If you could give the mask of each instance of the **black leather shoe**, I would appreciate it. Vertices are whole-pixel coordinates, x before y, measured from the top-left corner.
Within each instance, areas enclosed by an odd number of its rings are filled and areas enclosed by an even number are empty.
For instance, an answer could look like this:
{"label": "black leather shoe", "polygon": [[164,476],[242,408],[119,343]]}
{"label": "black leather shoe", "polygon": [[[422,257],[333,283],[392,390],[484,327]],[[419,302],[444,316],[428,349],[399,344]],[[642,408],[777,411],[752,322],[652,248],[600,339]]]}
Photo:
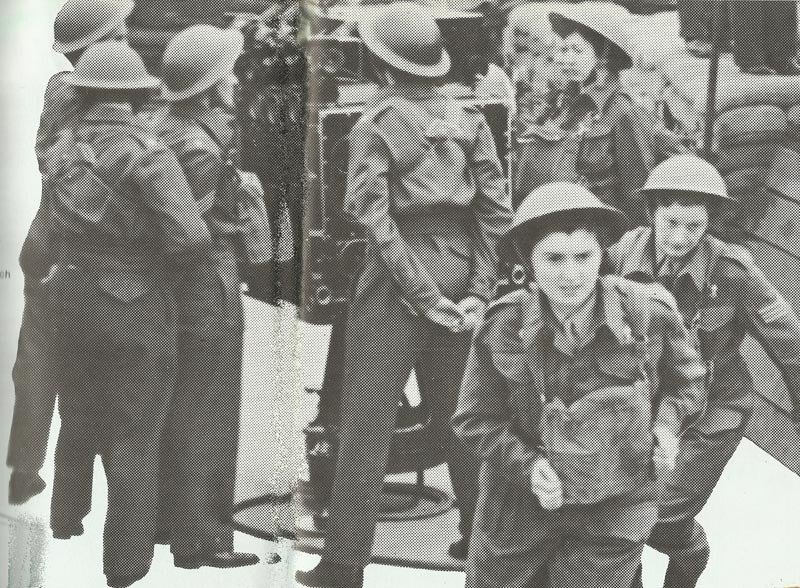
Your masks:
{"label": "black leather shoe", "polygon": [[462,560],[466,560],[468,551],[468,547],[469,543],[468,539],[462,537],[458,540],[452,543],[449,547],[448,552],[451,557],[455,559]]}
{"label": "black leather shoe", "polygon": [[107,576],[107,585],[111,588],[126,588],[142,579],[147,574],[149,570],[146,570],[142,573],[129,576]]}
{"label": "black leather shoe", "polygon": [[295,575],[297,582],[309,588],[363,588],[363,568],[344,565],[329,561],[321,560],[315,567],[308,571],[297,571]]}
{"label": "black leather shoe", "polygon": [[258,564],[260,560],[258,556],[252,553],[232,552],[220,552],[200,554],[187,556],[183,555],[174,555],[174,566],[185,569],[196,569],[203,566],[219,568],[230,568],[243,567]]}
{"label": "black leather shoe", "polygon": [[36,473],[17,471],[13,471],[10,477],[8,500],[11,505],[20,505],[42,492],[45,488],[46,484],[42,478]]}
{"label": "black leather shoe", "polygon": [[52,534],[54,539],[67,540],[75,536],[79,536],[84,533],[84,529],[82,523],[68,524],[63,525],[51,523]]}

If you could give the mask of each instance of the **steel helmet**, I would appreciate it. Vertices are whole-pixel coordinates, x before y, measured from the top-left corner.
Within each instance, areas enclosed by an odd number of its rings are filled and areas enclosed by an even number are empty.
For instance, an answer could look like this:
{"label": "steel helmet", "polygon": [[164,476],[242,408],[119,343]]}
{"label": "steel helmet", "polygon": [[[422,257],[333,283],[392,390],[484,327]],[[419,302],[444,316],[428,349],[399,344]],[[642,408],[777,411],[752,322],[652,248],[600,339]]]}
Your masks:
{"label": "steel helmet", "polygon": [[393,67],[404,72],[421,77],[434,78],[444,76],[450,70],[450,58],[445,48],[441,31],[430,10],[410,2],[396,2],[388,5],[377,7],[358,22],[358,32],[365,46],[375,55]]}
{"label": "steel helmet", "polygon": [[662,192],[685,193],[715,200],[735,202],[736,200],[728,195],[727,186],[722,176],[713,165],[693,154],[679,154],[671,157],[656,166],[652,171],[640,191],[646,195]]}
{"label": "steel helmet", "polygon": [[160,80],[148,73],[142,60],[138,53],[126,44],[116,41],[105,41],[93,45],[86,49],[76,65],[75,70],[65,76],[65,81],[71,85],[86,88],[127,90],[157,88],[160,84]]}
{"label": "steel helmet", "polygon": [[627,228],[628,220],[624,213],[617,209],[604,203],[584,186],[566,182],[553,182],[541,186],[533,190],[521,203],[514,216],[509,235],[515,242],[519,243],[543,229],[558,216],[574,213],[591,213],[598,226],[607,228],[612,242],[618,240]]}
{"label": "steel helmet", "polygon": [[598,34],[609,42],[619,55],[621,67],[625,69],[632,67],[633,63],[632,52],[629,46],[629,39],[625,32],[624,21],[632,15],[624,7],[608,2],[584,2],[580,4],[550,12],[549,17],[554,30],[560,37],[577,25],[588,29]]}
{"label": "steel helmet", "polygon": [[174,36],[165,49],[161,75],[163,83],[162,96],[169,101],[180,101],[199,94],[213,86],[233,71],[236,62],[243,50],[243,34],[237,29],[222,29],[208,25],[197,25],[186,29]]}
{"label": "steel helmet", "polygon": [[134,0],[67,0],[58,13],[54,22],[54,37],[53,50],[65,54],[83,49],[99,41],[120,25],[124,23],[134,8]]}

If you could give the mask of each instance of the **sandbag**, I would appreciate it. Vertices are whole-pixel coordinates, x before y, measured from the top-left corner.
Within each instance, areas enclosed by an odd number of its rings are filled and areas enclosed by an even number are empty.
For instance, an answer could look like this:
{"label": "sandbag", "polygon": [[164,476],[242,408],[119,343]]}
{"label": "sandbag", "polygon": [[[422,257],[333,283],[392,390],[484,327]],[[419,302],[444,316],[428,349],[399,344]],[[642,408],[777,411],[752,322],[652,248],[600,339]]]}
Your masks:
{"label": "sandbag", "polygon": [[680,29],[676,11],[662,12],[648,16],[636,16],[627,20],[623,24],[633,58],[635,67],[645,70],[655,70],[675,53],[686,53],[685,45],[679,33]]}
{"label": "sandbag", "polygon": [[787,113],[787,117],[789,128],[788,130],[789,138],[800,142],[800,103],[790,108]]}
{"label": "sandbag", "polygon": [[727,174],[737,170],[756,167],[762,167],[766,168],[770,166],[775,157],[776,153],[780,147],[780,143],[772,142],[767,142],[763,143],[749,143],[731,147],[727,146],[718,150],[716,165],[721,174]]}
{"label": "sandbag", "polygon": [[[769,104],[787,108],[800,103],[800,76],[760,76],[743,74],[735,64],[730,54],[723,54],[720,59],[716,106],[717,112],[722,112],[743,106],[765,104]],[[692,110],[701,118],[706,110],[708,77],[710,60],[696,58],[687,54],[674,53],[663,63],[663,72],[668,82],[683,99],[689,103]]]}
{"label": "sandbag", "polygon": [[772,104],[762,104],[750,106],[744,106],[723,112],[717,117],[714,126],[715,142],[721,148],[754,143],[773,143],[782,141],[788,130],[788,121],[786,111]]}
{"label": "sandbag", "polygon": [[724,175],[728,190],[733,196],[738,198],[742,196],[752,197],[753,193],[758,191],[763,187],[767,169],[763,167],[753,167],[736,170]]}

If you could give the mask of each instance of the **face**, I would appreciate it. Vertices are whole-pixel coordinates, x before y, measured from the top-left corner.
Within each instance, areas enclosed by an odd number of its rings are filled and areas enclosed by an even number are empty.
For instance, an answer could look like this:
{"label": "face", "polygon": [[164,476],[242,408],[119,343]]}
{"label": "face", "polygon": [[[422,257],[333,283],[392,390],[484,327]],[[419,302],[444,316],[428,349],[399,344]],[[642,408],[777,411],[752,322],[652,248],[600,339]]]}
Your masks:
{"label": "face", "polygon": [[592,45],[579,33],[575,32],[564,38],[558,38],[555,54],[555,59],[565,82],[578,82],[583,84],[598,65],[598,57]]}
{"label": "face", "polygon": [[526,81],[533,87],[546,86],[547,77],[552,66],[553,57],[552,44],[543,37],[532,36],[526,32],[526,36],[515,37],[509,57],[509,63],[513,79]]}
{"label": "face", "polygon": [[603,250],[595,234],[584,229],[578,229],[571,233],[558,232],[550,233],[535,245],[531,253],[531,261],[537,286],[547,297],[552,306],[566,309],[577,308],[592,294],[598,278],[603,255]]}
{"label": "face", "polygon": [[699,204],[685,205],[675,202],[668,206],[658,205],[653,216],[654,237],[656,249],[660,254],[673,258],[682,258],[691,252],[697,245],[707,230],[709,222],[709,214],[706,206]]}

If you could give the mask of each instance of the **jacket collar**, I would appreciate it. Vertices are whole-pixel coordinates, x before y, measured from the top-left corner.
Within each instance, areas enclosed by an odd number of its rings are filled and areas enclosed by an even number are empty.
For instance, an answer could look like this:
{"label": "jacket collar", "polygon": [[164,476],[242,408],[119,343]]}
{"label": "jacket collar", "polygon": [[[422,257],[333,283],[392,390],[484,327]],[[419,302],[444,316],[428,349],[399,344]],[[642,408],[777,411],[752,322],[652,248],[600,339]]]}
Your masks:
{"label": "jacket collar", "polygon": [[[639,239],[635,240],[630,251],[626,252],[620,271],[621,276],[644,282],[657,282],[657,269],[658,263],[655,248],[654,234],[652,228],[646,228]],[[676,274],[675,281],[676,285],[688,279],[700,293],[704,290],[708,265],[712,255],[712,244],[708,235],[704,235],[694,250],[687,255]]]}
{"label": "jacket collar", "polygon": [[612,79],[599,86],[597,83],[591,83],[583,89],[580,95],[585,99],[591,102],[592,106],[600,113],[605,113],[612,98],[620,91],[621,87],[620,81],[616,79]]}
{"label": "jacket collar", "polygon": [[[629,343],[631,339],[631,329],[626,319],[626,315],[622,304],[622,295],[618,287],[619,279],[614,276],[602,276],[598,281],[597,286],[594,318],[589,322],[590,328],[595,331],[585,340],[590,341],[596,336],[598,331],[605,328],[623,345]],[[533,284],[532,289],[532,295],[527,298],[527,303],[523,310],[519,337],[525,347],[530,348],[539,339],[545,326],[545,321],[542,294]]]}

